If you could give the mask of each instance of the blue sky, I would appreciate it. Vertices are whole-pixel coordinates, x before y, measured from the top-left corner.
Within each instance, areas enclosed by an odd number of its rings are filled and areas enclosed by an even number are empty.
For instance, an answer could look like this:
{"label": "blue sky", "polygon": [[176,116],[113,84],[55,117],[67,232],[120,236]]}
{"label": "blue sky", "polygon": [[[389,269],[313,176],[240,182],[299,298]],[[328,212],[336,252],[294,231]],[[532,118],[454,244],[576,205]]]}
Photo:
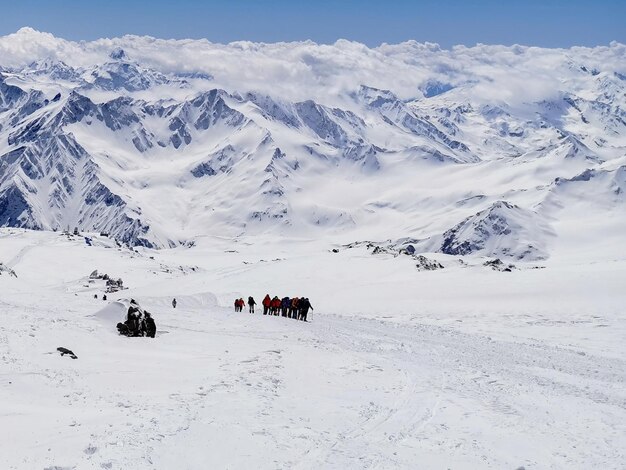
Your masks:
{"label": "blue sky", "polygon": [[320,43],[331,43],[340,38],[359,41],[373,47],[383,42],[395,43],[411,39],[436,42],[447,48],[455,44],[473,45],[477,43],[518,44],[552,47],[607,44],[613,39],[626,44],[626,0],[566,1],[544,0],[495,1],[429,0],[334,0],[287,1],[247,0],[106,0],[0,0],[0,35],[6,35],[26,25],[71,40],[85,40],[129,34],[148,35],[164,38],[206,38],[214,42],[241,40],[273,42],[311,39]]}

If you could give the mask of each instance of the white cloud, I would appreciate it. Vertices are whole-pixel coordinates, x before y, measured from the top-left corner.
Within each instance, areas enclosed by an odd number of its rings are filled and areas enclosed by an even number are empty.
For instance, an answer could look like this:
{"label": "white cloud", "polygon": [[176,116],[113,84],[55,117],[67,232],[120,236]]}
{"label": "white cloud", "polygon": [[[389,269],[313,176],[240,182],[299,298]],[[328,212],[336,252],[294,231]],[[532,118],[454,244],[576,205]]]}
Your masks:
{"label": "white cloud", "polygon": [[267,44],[241,41],[228,44],[217,44],[204,40],[165,40],[149,37],[128,36],[84,42],[69,41],[25,27],[17,32],[0,38],[0,65],[12,67],[23,66],[35,60],[52,57],[74,66],[86,67],[106,61],[111,50],[119,46],[141,64],[164,72],[191,71],[207,72],[214,76],[216,86],[239,91],[255,90],[293,100],[311,99],[332,104],[343,91],[355,89],[362,84],[391,90],[401,97],[407,99],[420,96],[419,87],[429,79],[456,85],[474,83],[472,91],[478,101],[504,101],[513,105],[529,100],[539,100],[556,96],[565,80],[574,85],[577,80],[589,80],[590,76],[572,68],[572,64],[583,65],[589,69],[626,73],[626,46],[618,43],[596,48],[547,49],[515,45],[510,47],[493,45],[458,46],[446,51],[436,44],[411,41],[393,45],[385,44],[373,49],[356,42],[341,40],[332,45],[319,45],[311,41]]}

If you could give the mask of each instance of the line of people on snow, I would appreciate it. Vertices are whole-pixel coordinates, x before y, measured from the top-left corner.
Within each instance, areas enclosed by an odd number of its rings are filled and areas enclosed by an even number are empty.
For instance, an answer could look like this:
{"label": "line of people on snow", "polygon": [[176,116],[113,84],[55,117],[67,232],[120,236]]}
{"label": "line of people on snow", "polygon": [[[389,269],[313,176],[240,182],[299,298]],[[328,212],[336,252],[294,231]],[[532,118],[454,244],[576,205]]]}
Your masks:
{"label": "line of people on snow", "polygon": [[[285,297],[281,299],[276,295],[272,299],[268,293],[262,301],[263,311],[263,315],[272,315],[276,316],[281,315],[284,317],[306,321],[309,310],[314,310],[308,298],[304,297],[300,298],[297,297],[293,298]],[[234,304],[236,312],[242,312],[245,305],[244,299],[240,298],[235,300]],[[254,313],[256,302],[251,295],[248,300],[249,313]]]}

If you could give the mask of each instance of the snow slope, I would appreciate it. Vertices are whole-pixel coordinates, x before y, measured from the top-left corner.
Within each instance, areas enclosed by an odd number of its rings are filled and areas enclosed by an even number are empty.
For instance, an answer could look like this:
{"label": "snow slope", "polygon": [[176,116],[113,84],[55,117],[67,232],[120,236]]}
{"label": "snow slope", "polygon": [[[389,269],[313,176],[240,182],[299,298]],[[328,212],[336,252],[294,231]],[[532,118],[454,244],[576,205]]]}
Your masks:
{"label": "snow slope", "polygon": [[[552,259],[541,269],[521,268],[508,273],[496,272],[476,261],[459,265],[455,256],[435,255],[446,267],[438,271],[419,272],[410,256],[373,255],[364,247],[330,249],[326,242],[298,240],[278,242],[269,238],[203,238],[196,246],[162,250],[120,248],[109,239],[94,235],[91,247],[80,237],[4,228],[0,232],[0,260],[18,275],[0,277],[0,406],[5,432],[0,442],[0,465],[7,469],[38,468],[312,468],[622,468],[626,444],[624,436],[626,363],[624,359],[626,255],[594,264],[588,260]],[[307,295],[315,307],[309,324],[279,317],[234,313],[231,304],[235,297],[253,295],[258,301],[266,294]],[[131,297],[153,313],[159,330],[156,339],[119,337],[113,325],[124,316],[124,303]],[[122,278],[129,289],[110,295],[107,302],[92,297],[102,293],[103,282],[87,280],[92,270]],[[69,347],[79,358],[60,357],[56,347]],[[179,306],[173,310],[169,301],[175,296]]]}

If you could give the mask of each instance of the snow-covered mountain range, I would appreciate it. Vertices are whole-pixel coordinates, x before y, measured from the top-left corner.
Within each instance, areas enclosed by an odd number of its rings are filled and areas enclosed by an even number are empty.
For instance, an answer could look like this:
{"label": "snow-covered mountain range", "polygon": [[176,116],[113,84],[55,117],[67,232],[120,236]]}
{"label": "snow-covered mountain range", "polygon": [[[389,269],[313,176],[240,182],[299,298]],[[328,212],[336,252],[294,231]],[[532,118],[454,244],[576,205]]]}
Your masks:
{"label": "snow-covered mountain range", "polygon": [[290,237],[331,237],[338,241],[388,240],[400,246],[411,242],[419,251],[460,255],[477,254],[529,260],[547,259],[561,243],[577,244],[577,232],[618,233],[626,228],[626,46],[614,43],[607,47],[561,49],[491,46],[459,47],[444,51],[434,44],[404,43],[373,48],[342,40],[330,46],[311,43],[270,44],[236,43],[220,45],[201,40],[169,41],[133,36],[76,43],[26,28],[0,39],[0,225],[45,230],[71,228],[109,233],[121,242],[158,248],[186,244],[204,235],[233,236],[267,233]]}

